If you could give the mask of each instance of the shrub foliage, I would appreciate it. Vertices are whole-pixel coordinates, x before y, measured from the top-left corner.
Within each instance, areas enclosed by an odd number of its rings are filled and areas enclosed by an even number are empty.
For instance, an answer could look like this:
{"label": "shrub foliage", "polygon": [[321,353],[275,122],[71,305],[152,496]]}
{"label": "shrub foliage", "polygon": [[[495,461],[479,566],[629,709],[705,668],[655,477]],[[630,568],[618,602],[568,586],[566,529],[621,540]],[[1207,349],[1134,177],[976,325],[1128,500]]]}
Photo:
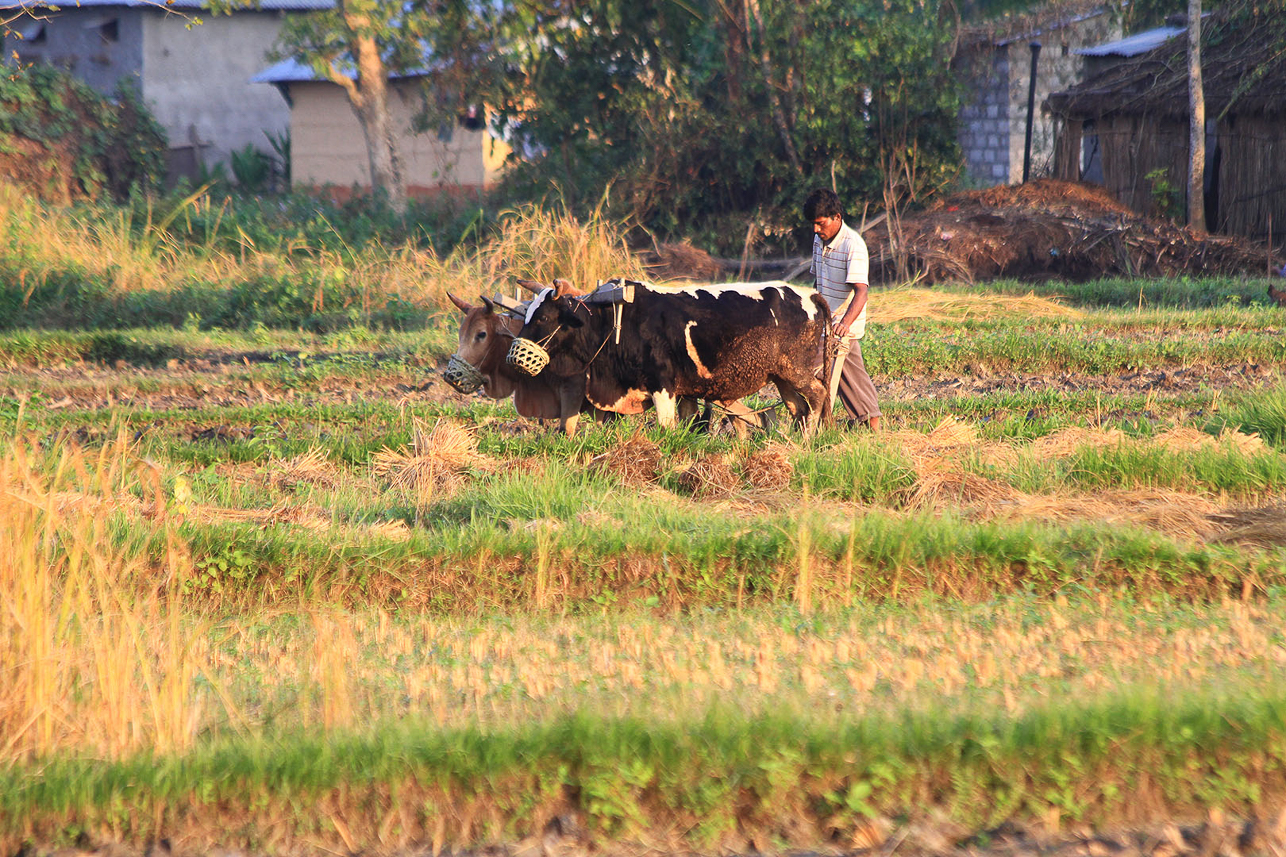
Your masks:
{"label": "shrub foliage", "polygon": [[164,131],[150,113],[135,88],[123,84],[110,99],[65,72],[48,65],[36,65],[0,78],[0,170],[39,197],[61,202],[107,194],[119,200],[127,198],[134,189],[148,190],[158,185],[164,176],[167,141]]}

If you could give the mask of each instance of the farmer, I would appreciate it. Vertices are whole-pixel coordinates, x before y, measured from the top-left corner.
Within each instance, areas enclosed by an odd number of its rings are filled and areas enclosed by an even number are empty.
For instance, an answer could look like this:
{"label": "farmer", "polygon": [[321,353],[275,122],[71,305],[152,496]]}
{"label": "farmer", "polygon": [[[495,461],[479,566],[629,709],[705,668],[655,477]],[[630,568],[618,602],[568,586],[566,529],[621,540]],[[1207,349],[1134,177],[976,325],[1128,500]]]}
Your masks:
{"label": "farmer", "polygon": [[881,415],[874,386],[865,368],[859,341],[866,331],[869,258],[867,248],[861,236],[843,221],[843,208],[837,193],[820,187],[809,194],[803,206],[804,217],[812,223],[814,235],[812,263],[809,270],[815,277],[815,287],[828,303],[833,315],[833,332],[839,339],[839,349],[831,374],[829,401],[833,403],[837,393],[847,412],[850,426],[864,425],[875,431],[879,431]]}

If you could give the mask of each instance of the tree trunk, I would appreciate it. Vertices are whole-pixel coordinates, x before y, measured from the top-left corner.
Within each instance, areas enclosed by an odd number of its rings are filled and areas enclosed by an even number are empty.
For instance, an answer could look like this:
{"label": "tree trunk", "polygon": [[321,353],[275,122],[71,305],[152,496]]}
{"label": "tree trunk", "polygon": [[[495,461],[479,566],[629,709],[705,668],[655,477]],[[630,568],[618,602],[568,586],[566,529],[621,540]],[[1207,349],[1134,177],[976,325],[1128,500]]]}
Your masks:
{"label": "tree trunk", "polygon": [[1188,48],[1190,127],[1190,156],[1188,182],[1188,225],[1204,232],[1207,227],[1205,219],[1204,182],[1205,147],[1205,111],[1201,61],[1201,0],[1188,0]]}
{"label": "tree trunk", "polygon": [[[355,81],[332,66],[329,78],[344,89],[362,128],[366,144],[373,192],[383,191],[391,208],[399,214],[405,212],[407,200],[406,191],[397,144],[396,132],[389,109],[388,74],[375,38],[369,35],[357,35],[353,42],[358,75]],[[346,3],[342,3],[343,15],[351,31],[360,34],[369,32],[369,20],[363,15],[350,13]]]}
{"label": "tree trunk", "polygon": [[742,32],[742,22],[745,18],[744,7],[738,0],[734,0],[730,3],[723,0],[718,0],[720,28],[723,32],[723,50],[725,70],[725,83],[729,102],[734,105],[740,105],[742,101],[743,58],[746,46],[749,42],[749,35]]}

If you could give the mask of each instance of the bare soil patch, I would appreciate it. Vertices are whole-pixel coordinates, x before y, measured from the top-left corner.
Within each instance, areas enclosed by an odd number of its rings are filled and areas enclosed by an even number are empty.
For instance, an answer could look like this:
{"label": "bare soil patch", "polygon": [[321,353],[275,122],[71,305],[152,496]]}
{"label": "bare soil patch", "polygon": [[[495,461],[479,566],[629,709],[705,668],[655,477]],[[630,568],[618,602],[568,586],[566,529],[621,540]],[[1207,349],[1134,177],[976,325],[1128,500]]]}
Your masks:
{"label": "bare soil patch", "polygon": [[[35,383],[45,394],[38,406],[48,410],[123,408],[155,410],[189,410],[289,402],[305,407],[379,401],[401,404],[464,403],[476,397],[460,394],[440,379],[445,363],[413,373],[399,371],[379,380],[334,377],[322,379],[314,385],[285,387],[228,377],[235,364],[214,364],[208,367],[151,368],[127,366],[119,368],[47,368],[10,370],[0,382],[0,395],[20,396]],[[997,371],[983,364],[968,367],[969,372],[900,377],[880,376],[875,379],[881,398],[888,401],[922,401],[926,399],[953,399],[1007,391],[1100,392],[1107,395],[1156,392],[1173,395],[1203,391],[1246,390],[1269,383],[1281,373],[1278,366],[1259,364],[1229,366],[1203,365],[1096,375],[1086,373]]]}
{"label": "bare soil patch", "polygon": [[1246,364],[1238,366],[1196,366],[1100,375],[1070,372],[1029,373],[1014,371],[993,371],[983,365],[975,366],[973,374],[896,377],[880,377],[875,379],[882,401],[922,401],[926,399],[950,399],[974,397],[978,395],[1013,391],[1038,392],[1050,391],[1067,393],[1098,392],[1107,395],[1162,393],[1169,395],[1216,391],[1246,390],[1261,386],[1279,374],[1279,367],[1259,364]]}

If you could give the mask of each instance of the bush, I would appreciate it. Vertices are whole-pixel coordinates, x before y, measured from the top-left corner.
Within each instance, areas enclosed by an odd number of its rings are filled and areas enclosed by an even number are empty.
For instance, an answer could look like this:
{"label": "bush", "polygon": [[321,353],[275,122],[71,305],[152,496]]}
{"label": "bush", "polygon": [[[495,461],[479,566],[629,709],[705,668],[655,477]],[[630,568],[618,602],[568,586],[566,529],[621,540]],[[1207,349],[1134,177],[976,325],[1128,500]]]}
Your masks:
{"label": "bush", "polygon": [[46,65],[36,65],[0,78],[0,171],[26,190],[42,198],[65,202],[79,198],[96,198],[105,193],[121,201],[137,190],[147,191],[159,186],[165,172],[166,136],[133,87],[122,83],[113,99],[106,98],[67,73]]}

